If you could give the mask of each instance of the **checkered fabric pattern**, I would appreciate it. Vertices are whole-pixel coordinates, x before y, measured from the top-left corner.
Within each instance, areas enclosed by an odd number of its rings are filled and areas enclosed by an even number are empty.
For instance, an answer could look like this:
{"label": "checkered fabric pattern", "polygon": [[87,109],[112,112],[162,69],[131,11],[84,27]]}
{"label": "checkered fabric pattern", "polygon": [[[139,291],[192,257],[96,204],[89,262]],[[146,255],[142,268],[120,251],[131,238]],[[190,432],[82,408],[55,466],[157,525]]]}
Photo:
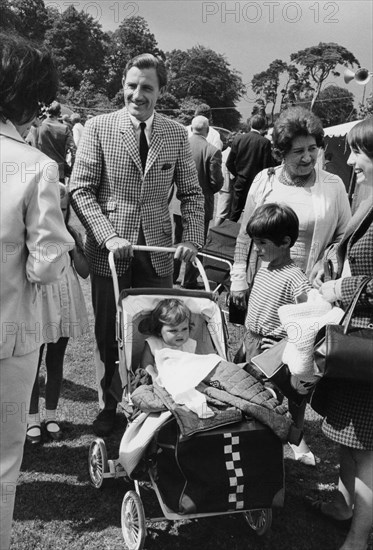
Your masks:
{"label": "checkered fabric pattern", "polygon": [[232,433],[224,433],[224,447],[225,463],[229,479],[230,486],[228,496],[228,510],[244,510],[244,478],[239,447],[240,439],[237,434],[233,435]]}
{"label": "checkered fabric pattern", "polygon": [[[328,390],[328,399],[326,415],[322,428],[327,437],[343,445],[354,448],[368,450],[373,450],[373,403],[371,386],[350,382],[346,383],[333,381]],[[373,329],[373,209],[372,207],[350,238],[347,247],[347,255],[352,276],[344,278],[342,282],[342,296],[343,308],[347,307],[363,277],[369,275],[371,279],[361,296],[355,309],[355,314],[352,319],[352,325],[356,327],[369,327]]]}
{"label": "checkered fabric pattern", "polygon": [[371,280],[362,294],[355,309],[355,314],[352,320],[352,325],[358,327],[373,327],[373,207],[370,210],[349,240],[347,247],[347,256],[349,263],[352,277],[347,277],[342,282],[342,301],[344,310],[347,307],[361,282],[365,276],[371,276]]}
{"label": "checkered fabric pattern", "polygon": [[[71,203],[87,232],[86,252],[92,272],[101,276],[111,276],[107,258],[108,254],[104,244],[108,237],[116,233],[133,244],[137,243],[141,223],[147,245],[172,247],[172,227],[167,200],[172,181],[176,182],[177,196],[180,200],[183,220],[183,240],[202,245],[204,236],[204,201],[187,137],[187,132],[183,126],[156,113],[154,117],[150,144],[144,174],[142,169],[138,143],[126,108],[116,112],[95,117],[87,122],[79,146],[71,179]],[[173,265],[172,258],[161,253],[151,253],[151,260],[158,276],[164,276],[171,273]],[[122,275],[128,267],[128,261],[123,260],[117,263],[118,276]]]}

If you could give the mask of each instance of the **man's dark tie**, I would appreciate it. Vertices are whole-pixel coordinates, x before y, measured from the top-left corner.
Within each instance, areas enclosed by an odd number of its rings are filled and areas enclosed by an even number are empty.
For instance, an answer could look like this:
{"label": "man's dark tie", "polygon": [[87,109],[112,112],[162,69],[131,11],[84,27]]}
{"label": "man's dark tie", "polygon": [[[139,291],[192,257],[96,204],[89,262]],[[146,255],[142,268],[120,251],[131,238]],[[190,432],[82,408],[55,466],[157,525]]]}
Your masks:
{"label": "man's dark tie", "polygon": [[140,136],[140,155],[143,171],[144,172],[146,164],[147,157],[149,146],[148,148],[148,144],[145,133],[146,123],[141,121],[140,126],[141,131]]}

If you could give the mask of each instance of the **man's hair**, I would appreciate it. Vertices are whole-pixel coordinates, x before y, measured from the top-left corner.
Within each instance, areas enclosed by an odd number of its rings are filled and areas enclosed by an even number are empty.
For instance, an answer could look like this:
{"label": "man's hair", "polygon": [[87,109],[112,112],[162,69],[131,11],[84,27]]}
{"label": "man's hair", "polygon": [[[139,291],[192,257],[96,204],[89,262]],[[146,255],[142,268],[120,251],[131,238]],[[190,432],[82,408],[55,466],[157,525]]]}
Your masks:
{"label": "man's hair", "polygon": [[267,123],[266,118],[260,115],[254,115],[249,119],[249,123],[251,127],[251,129],[254,129],[259,131],[264,129],[267,127]]}
{"label": "man's hair", "polygon": [[352,128],[348,134],[347,140],[352,150],[360,150],[373,160],[373,116],[370,116],[358,123]]}
{"label": "man's hair", "polygon": [[159,87],[162,88],[166,86],[167,82],[167,72],[166,67],[163,61],[153,55],[148,53],[144,53],[137,56],[131,59],[127,64],[124,70],[123,77],[125,79],[128,72],[132,67],[136,67],[139,69],[155,69],[158,79]]}
{"label": "man's hair", "polygon": [[79,123],[81,121],[81,117],[78,113],[74,113],[70,116],[70,120],[72,124]]}
{"label": "man's hair", "polygon": [[320,119],[310,111],[301,107],[292,107],[282,112],[274,125],[272,136],[274,151],[279,158],[284,158],[290,152],[294,140],[299,137],[306,137],[310,136],[314,137],[317,147],[321,147],[325,144],[323,139],[324,133]]}
{"label": "man's hair", "polygon": [[209,119],[201,115],[197,115],[199,116],[194,117],[191,124],[192,132],[198,135],[199,134],[203,134],[207,131],[208,134],[209,124]]}
{"label": "man's hair", "polygon": [[46,111],[48,115],[55,117],[59,117],[61,113],[61,105],[59,102],[55,101],[54,101],[48,106]]}
{"label": "man's hair", "polygon": [[299,221],[298,217],[292,208],[284,204],[272,203],[267,203],[257,208],[249,220],[246,230],[248,234],[251,238],[268,239],[278,246],[282,245],[286,236],[290,237],[290,247],[292,247],[298,238],[299,230]]}
{"label": "man's hair", "polygon": [[58,86],[58,75],[50,53],[36,46],[26,39],[16,35],[7,33],[0,33],[0,55],[1,59],[0,74],[0,118],[4,121],[8,119],[18,124],[26,123],[37,115],[41,104],[49,104],[56,97]]}

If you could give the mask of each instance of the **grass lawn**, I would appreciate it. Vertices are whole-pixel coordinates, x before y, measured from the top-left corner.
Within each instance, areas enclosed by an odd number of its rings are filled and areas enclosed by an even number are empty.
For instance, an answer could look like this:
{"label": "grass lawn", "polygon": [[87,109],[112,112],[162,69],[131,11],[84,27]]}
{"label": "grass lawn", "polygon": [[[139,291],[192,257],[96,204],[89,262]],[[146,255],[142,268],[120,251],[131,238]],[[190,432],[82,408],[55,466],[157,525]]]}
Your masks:
{"label": "grass lawn", "polygon": [[[58,411],[66,438],[60,442],[47,442],[40,446],[26,445],[15,505],[12,550],[117,550],[126,548],[121,534],[120,511],[122,499],[129,486],[123,479],[107,479],[99,491],[90,485],[87,462],[89,444],[94,437],[91,425],[98,411],[93,354],[94,340],[92,334],[70,342],[66,354],[63,387]],[[151,550],[338,550],[344,539],[344,532],[327,521],[314,515],[304,504],[304,496],[314,494],[321,489],[326,495],[334,489],[338,476],[336,447],[321,434],[321,418],[308,409],[306,425],[307,440],[320,461],[316,468],[310,468],[294,461],[288,448],[285,448],[285,472],[286,480],[285,507],[273,510],[273,526],[268,534],[258,537],[248,526],[241,515],[215,517],[153,524],[148,530],[145,548]],[[147,516],[161,516],[156,496],[148,484],[143,484],[142,498]],[[117,458],[121,435],[124,428],[124,417],[120,417],[116,432],[106,439],[109,458]],[[82,283],[93,328],[93,319],[90,301],[89,280]],[[236,345],[241,331],[231,326],[232,347]],[[368,548],[373,550],[373,537]]]}

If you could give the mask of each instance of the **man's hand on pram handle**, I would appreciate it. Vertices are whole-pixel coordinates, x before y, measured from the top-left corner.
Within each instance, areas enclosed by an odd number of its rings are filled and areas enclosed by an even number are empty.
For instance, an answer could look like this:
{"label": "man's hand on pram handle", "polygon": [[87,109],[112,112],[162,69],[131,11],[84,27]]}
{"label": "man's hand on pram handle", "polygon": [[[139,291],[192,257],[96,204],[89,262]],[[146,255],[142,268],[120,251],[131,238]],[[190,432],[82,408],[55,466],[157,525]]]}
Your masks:
{"label": "man's hand on pram handle", "polygon": [[113,253],[115,259],[122,259],[129,258],[133,257],[133,251],[132,244],[127,240],[116,235],[111,237],[105,242],[105,246],[109,251]]}
{"label": "man's hand on pram handle", "polygon": [[198,251],[198,249],[193,243],[189,242],[184,242],[179,244],[178,243],[174,257],[176,259],[181,260],[185,262],[190,262],[194,261],[197,255]]}
{"label": "man's hand on pram handle", "polygon": [[241,291],[231,291],[231,298],[234,304],[240,309],[246,309],[247,307],[247,293],[246,289]]}

